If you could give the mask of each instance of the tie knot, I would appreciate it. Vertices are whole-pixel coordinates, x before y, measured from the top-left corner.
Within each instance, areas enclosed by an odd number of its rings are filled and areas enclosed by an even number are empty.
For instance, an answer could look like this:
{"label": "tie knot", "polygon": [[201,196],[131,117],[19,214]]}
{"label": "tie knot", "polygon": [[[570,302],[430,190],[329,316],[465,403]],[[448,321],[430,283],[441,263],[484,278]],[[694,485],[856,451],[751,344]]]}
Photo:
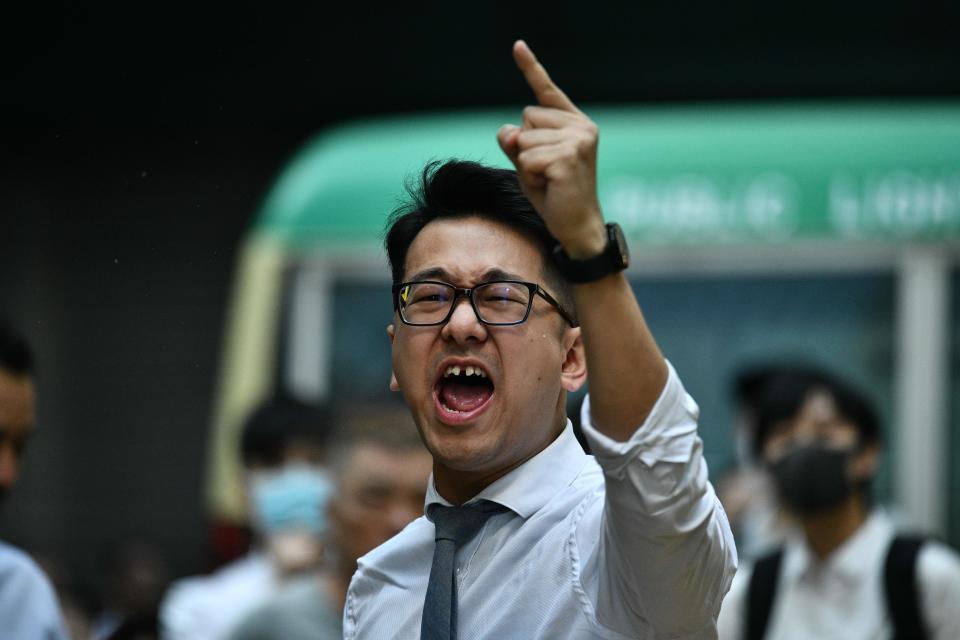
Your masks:
{"label": "tie knot", "polygon": [[505,508],[488,501],[483,501],[469,505],[457,507],[450,507],[434,504],[428,508],[428,516],[434,522],[436,531],[435,537],[438,541],[442,539],[453,541],[458,546],[468,541],[478,533],[487,519],[496,514],[503,512]]}

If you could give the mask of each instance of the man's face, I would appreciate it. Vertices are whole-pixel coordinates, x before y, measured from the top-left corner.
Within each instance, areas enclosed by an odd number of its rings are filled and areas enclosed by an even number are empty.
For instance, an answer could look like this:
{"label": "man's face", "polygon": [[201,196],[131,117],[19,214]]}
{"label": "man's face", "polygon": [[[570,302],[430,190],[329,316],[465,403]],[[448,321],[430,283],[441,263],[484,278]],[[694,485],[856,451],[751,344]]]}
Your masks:
{"label": "man's face", "polygon": [[876,444],[861,449],[861,440],[857,428],[841,415],[831,394],[825,390],[815,390],[809,394],[796,415],[789,419],[774,424],[764,443],[762,453],[765,462],[769,465],[775,464],[796,447],[804,444],[817,443],[838,450],[856,450],[848,471],[852,480],[865,479],[873,474],[878,463],[879,452]]}
{"label": "man's face", "polygon": [[330,505],[330,521],[334,544],[351,572],[355,560],[398,533],[408,524],[423,513],[426,488],[432,460],[427,450],[417,447],[393,449],[371,443],[360,443],[352,447],[336,493]]}
{"label": "man's face", "polygon": [[[494,479],[541,451],[565,425],[564,390],[573,391],[582,384],[585,370],[580,330],[568,326],[552,306],[537,295],[526,323],[512,326],[486,326],[478,320],[468,300],[460,298],[449,321],[443,326],[408,326],[395,317],[395,325],[388,330],[392,340],[392,360],[395,384],[402,392],[438,471],[448,470],[463,477]],[[435,279],[468,289],[491,279],[510,279],[537,282],[549,290],[544,281],[541,252],[532,240],[504,225],[479,217],[435,220],[424,227],[411,244],[406,259],[404,280]],[[450,367],[460,367],[462,373],[468,366],[481,368],[486,377],[469,380],[450,378]]]}
{"label": "man's face", "polygon": [[26,443],[34,429],[34,390],[32,380],[29,376],[15,376],[0,368],[0,499],[16,483],[20,461]]}

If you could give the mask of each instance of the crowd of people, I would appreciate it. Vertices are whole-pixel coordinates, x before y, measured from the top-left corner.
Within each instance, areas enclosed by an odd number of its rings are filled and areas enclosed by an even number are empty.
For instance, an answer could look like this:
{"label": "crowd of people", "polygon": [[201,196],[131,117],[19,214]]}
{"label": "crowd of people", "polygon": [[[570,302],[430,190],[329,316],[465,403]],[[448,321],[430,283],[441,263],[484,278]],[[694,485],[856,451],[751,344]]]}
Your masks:
{"label": "crowd of people", "polygon": [[[776,361],[737,384],[739,471],[713,490],[697,430],[699,409],[655,341],[624,272],[630,257],[621,230],[602,218],[595,181],[598,128],[554,83],[524,42],[517,42],[512,54],[536,99],[519,126],[505,125],[496,136],[514,171],[458,160],[429,163],[406,203],[390,217],[385,243],[392,274],[394,315],[387,330],[392,350],[392,389],[403,395],[409,414],[373,405],[351,413],[317,407],[283,396],[269,399],[248,418],[240,445],[253,540],[250,552],[210,574],[176,580],[167,590],[147,589],[134,607],[118,597],[96,629],[102,639],[159,637],[167,640],[358,639],[814,638],[960,638],[960,559],[954,551],[923,535],[902,533],[870,494],[882,449],[880,421],[867,396],[823,369]],[[0,543],[0,634],[19,640],[68,637],[64,614],[49,579],[27,553]],[[35,428],[31,351],[11,329],[0,332],[0,489],[12,488],[25,443]],[[576,435],[566,409],[567,396],[585,386],[591,380]]]}

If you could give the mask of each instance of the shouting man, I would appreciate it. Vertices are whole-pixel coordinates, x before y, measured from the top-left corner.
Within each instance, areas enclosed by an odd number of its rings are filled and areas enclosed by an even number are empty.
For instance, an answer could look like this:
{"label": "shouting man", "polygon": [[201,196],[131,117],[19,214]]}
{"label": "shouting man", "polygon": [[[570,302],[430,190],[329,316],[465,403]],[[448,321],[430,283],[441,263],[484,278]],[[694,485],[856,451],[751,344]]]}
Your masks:
{"label": "shouting man", "polygon": [[[539,103],[524,110],[522,126],[506,125],[496,136],[517,172],[457,161],[427,166],[410,205],[395,213],[385,241],[392,268],[395,317],[387,332],[392,342],[393,388],[402,392],[434,463],[426,500],[426,516],[360,560],[347,597],[343,621],[346,639],[713,638],[717,614],[737,562],[728,522],[709,483],[696,428],[698,410],[652,338],[625,275],[627,249],[618,226],[604,223],[596,191],[597,127],[558,89],[523,41],[514,44],[514,58]],[[590,370],[590,395],[583,407],[583,428],[595,457],[585,455],[565,414],[566,394],[583,386]]]}

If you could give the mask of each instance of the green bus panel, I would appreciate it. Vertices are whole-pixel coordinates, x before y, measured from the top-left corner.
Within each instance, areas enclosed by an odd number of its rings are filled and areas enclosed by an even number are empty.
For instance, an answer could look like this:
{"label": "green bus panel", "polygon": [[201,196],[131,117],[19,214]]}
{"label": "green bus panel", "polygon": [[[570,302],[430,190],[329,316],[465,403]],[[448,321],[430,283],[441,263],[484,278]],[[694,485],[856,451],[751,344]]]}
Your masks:
{"label": "green bus panel", "polygon": [[[652,108],[610,107],[587,109],[601,127],[598,186],[606,217],[619,222],[634,245],[780,243],[801,240],[841,240],[849,242],[893,242],[905,239],[960,238],[960,102],[896,104],[814,104]],[[428,160],[456,157],[508,166],[493,137],[501,123],[518,119],[519,109],[386,118],[341,125],[312,139],[290,162],[264,203],[257,230],[280,238],[292,246],[371,246],[382,233],[386,213],[396,207],[405,177],[415,176]]]}

